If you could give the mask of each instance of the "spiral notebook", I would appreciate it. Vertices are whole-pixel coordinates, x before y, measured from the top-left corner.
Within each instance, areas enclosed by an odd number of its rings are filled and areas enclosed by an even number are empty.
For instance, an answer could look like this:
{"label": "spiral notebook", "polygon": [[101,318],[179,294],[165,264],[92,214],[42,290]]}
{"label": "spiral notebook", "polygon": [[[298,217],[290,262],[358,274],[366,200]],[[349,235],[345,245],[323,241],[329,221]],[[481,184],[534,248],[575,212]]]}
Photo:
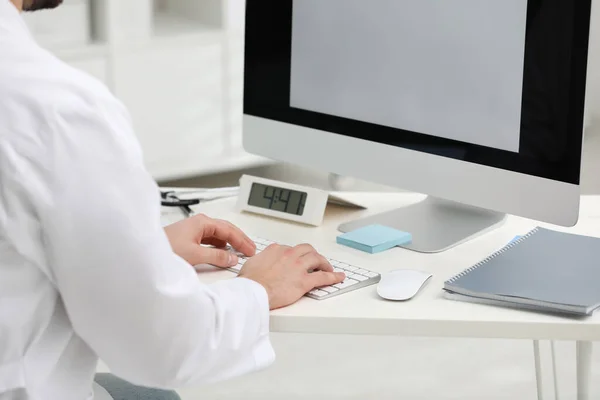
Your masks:
{"label": "spiral notebook", "polygon": [[591,315],[600,305],[600,238],[570,234],[538,227],[462,273],[445,282],[444,289],[449,299],[550,312],[565,313],[584,316]]}

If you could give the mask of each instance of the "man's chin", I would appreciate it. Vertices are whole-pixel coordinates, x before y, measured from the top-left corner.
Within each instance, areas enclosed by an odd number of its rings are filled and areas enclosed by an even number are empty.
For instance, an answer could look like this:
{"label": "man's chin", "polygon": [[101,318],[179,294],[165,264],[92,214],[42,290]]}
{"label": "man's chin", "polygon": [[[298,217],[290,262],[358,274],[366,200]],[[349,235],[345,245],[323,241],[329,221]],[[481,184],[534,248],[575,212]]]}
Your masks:
{"label": "man's chin", "polygon": [[57,7],[62,4],[63,0],[24,0],[23,11],[33,11],[47,9],[52,9]]}

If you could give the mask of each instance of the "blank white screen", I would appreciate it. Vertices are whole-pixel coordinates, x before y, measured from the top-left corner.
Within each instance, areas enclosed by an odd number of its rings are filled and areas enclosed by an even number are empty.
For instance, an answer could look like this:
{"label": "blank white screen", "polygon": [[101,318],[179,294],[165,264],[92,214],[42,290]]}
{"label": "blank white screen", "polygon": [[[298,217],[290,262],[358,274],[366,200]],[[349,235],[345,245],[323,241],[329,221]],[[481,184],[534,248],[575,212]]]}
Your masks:
{"label": "blank white screen", "polygon": [[412,131],[515,152],[519,152],[527,0],[294,0],[293,12],[292,66],[290,106],[297,108]]}

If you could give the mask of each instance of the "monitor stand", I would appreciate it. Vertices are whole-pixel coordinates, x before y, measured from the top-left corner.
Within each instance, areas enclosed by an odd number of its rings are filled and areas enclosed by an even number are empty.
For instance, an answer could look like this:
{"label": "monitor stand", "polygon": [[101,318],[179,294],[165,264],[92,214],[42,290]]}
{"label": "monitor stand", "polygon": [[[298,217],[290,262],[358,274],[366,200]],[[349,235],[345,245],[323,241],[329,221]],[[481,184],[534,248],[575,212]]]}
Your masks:
{"label": "monitor stand", "polygon": [[413,243],[400,247],[423,253],[438,253],[449,249],[497,227],[504,222],[507,215],[477,208],[466,206],[462,204],[428,197],[424,201],[405,207],[340,225],[339,230],[345,233],[368,225],[377,224],[388,226],[412,234]]}

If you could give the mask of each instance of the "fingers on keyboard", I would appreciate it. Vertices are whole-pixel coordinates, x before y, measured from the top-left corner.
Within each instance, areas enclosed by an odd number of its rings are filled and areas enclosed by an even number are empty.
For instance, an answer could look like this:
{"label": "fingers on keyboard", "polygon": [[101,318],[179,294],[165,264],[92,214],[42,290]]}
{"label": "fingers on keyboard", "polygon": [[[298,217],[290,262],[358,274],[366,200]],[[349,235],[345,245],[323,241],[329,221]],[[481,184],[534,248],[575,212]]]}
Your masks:
{"label": "fingers on keyboard", "polygon": [[[331,285],[315,288],[306,294],[313,298],[320,299],[332,296],[345,289],[351,290],[353,286],[358,285],[373,278],[376,278],[379,274],[333,259],[325,258],[333,267],[333,272],[343,272],[346,276],[343,282]],[[270,245],[278,243],[263,238],[251,237],[256,245],[256,252],[257,254],[264,250]],[[239,260],[239,264],[229,269],[235,272],[239,273],[247,259],[244,255],[232,249],[238,256]]]}

